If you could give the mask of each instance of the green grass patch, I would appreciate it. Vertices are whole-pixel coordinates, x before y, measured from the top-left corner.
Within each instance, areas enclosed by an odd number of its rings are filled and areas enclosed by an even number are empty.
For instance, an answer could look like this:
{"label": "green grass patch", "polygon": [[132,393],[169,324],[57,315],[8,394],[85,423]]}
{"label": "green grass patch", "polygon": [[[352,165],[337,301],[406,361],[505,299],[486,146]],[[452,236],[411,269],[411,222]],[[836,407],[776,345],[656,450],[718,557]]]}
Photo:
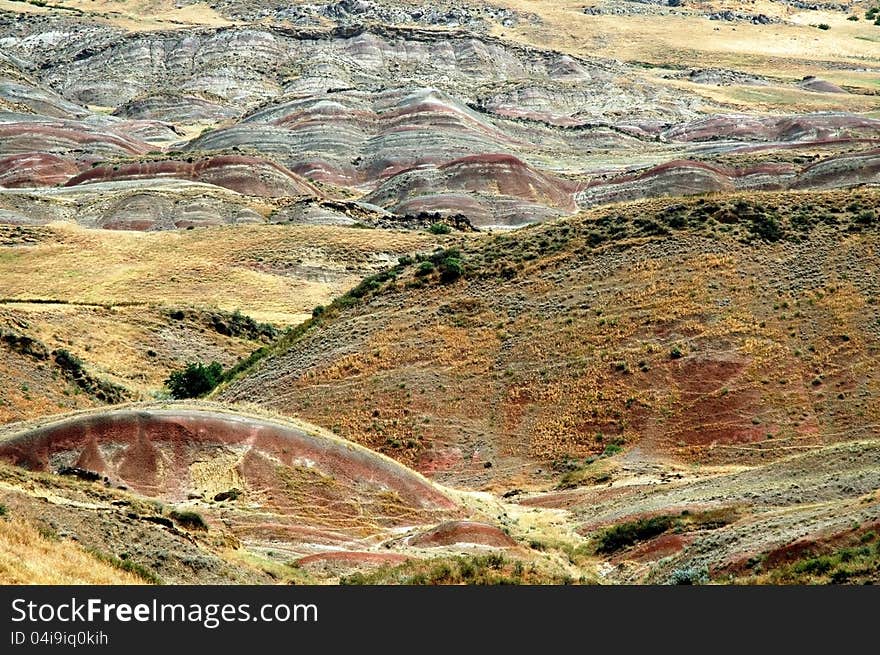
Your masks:
{"label": "green grass patch", "polygon": [[152,571],[148,568],[138,563],[133,561],[128,557],[122,558],[90,548],[86,548],[87,552],[100,561],[120,570],[133,574],[150,584],[157,585],[163,585],[164,581]]}

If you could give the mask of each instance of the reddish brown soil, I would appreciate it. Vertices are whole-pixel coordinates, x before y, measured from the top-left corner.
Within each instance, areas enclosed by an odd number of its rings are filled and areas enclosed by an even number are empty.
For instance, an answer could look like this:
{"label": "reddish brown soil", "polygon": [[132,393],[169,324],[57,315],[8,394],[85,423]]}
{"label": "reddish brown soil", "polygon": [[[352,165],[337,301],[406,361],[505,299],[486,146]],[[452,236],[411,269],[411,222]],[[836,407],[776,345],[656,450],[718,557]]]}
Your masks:
{"label": "reddish brown soil", "polygon": [[457,505],[422,478],[396,463],[352,445],[268,421],[194,410],[123,410],[99,414],[78,416],[42,427],[34,428],[0,442],[0,458],[32,470],[47,471],[63,465],[84,464],[114,480],[150,495],[179,498],[194,486],[190,466],[213,455],[239,455],[235,469],[256,494],[265,494],[269,503],[281,508],[292,503],[300,511],[304,502],[310,510],[318,506],[332,507],[344,515],[357,516],[363,503],[370,502],[386,516],[400,516],[424,510],[451,510]]}
{"label": "reddish brown soil", "polygon": [[626,560],[642,562],[649,562],[678,553],[689,544],[693,540],[693,536],[674,534],[663,534],[656,538],[637,545],[626,553],[614,559],[613,561],[619,561]]}
{"label": "reddish brown soil", "polygon": [[52,186],[62,184],[80,171],[77,165],[69,159],[60,156],[44,153],[24,153],[4,157],[0,157],[0,187],[11,188]]}
{"label": "reddish brown soil", "polygon": [[[768,570],[789,564],[802,559],[832,552],[836,549],[850,546],[859,542],[859,536],[869,532],[880,532],[880,522],[865,524],[843,532],[817,535],[802,538],[764,553],[762,559],[762,569]],[[751,564],[754,556],[761,553],[754,553],[738,560],[718,570],[718,574],[744,575],[751,572]]]}
{"label": "reddish brown soil", "polygon": [[321,196],[320,192],[308,181],[276,163],[258,158],[233,155],[226,155],[194,160],[170,160],[99,166],[84,172],[67,181],[66,187],[92,182],[169,177],[215,184],[248,195],[272,197],[295,195]]}

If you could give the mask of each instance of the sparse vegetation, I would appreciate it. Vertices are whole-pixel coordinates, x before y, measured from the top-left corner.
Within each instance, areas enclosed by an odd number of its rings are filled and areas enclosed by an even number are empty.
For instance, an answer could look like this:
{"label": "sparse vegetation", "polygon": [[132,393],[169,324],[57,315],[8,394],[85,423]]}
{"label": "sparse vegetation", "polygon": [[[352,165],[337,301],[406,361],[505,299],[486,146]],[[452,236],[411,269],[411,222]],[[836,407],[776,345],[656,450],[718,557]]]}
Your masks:
{"label": "sparse vegetation", "polygon": [[748,582],[760,582],[772,584],[846,584],[876,582],[880,577],[880,542],[875,533],[867,532],[861,538],[853,539],[850,545],[833,548],[817,548],[818,552],[807,554],[795,560],[776,566],[753,577],[743,579]]}
{"label": "sparse vegetation", "polygon": [[65,349],[58,349],[52,352],[56,364],[64,373],[71,380],[81,389],[93,396],[105,402],[121,402],[129,398],[125,389],[108,381],[95,377],[87,372],[82,360]]}
{"label": "sparse vegetation", "polygon": [[[7,457],[37,471],[0,463],[0,518],[0,582],[141,581],[159,572],[169,581],[329,582],[363,564],[342,581],[351,584],[565,584],[584,574],[606,583],[637,581],[694,584],[746,576],[759,582],[878,583],[877,546],[878,375],[880,191],[869,176],[876,168],[876,79],[868,68],[878,48],[879,1],[837,8],[834,26],[795,16],[785,3],[672,10],[522,3],[505,7],[398,7],[303,4],[263,8],[177,6],[173,20],[181,36],[169,40],[166,3],[60,11],[57,0],[22,0],[53,11],[25,6],[5,35],[0,106],[9,117],[2,138],[14,141],[0,184],[12,188],[0,212],[0,368],[8,382],[0,393]],[[417,536],[445,542],[442,525],[459,517],[491,524],[467,528],[505,547],[421,548]],[[168,84],[138,68],[172,66],[182,39],[203,56]],[[87,43],[58,44],[68,12],[79,12]],[[129,62],[138,84],[117,95],[114,62]],[[169,431],[146,427],[155,413],[163,426],[176,411],[184,417]],[[302,56],[272,57],[277,39]],[[452,491],[408,472],[398,464],[455,486]],[[379,58],[355,43],[378,38]],[[138,440],[119,436],[131,416]],[[167,398],[212,398],[212,402],[170,403]],[[305,545],[330,539],[333,553]],[[149,492],[181,504],[165,509]]]}
{"label": "sparse vegetation", "polygon": [[340,579],[340,583],[346,585],[364,585],[387,584],[412,585],[441,585],[464,584],[473,585],[540,584],[569,584],[574,581],[563,574],[548,573],[540,571],[532,565],[527,565],[518,560],[508,560],[503,554],[492,553],[484,555],[464,556],[426,560],[412,560],[393,567],[381,567],[369,572],[356,572]]}
{"label": "sparse vegetation", "polygon": [[161,578],[145,566],[136,562],[129,557],[116,557],[110,554],[99,551],[95,549],[88,549],[88,552],[96,559],[117,569],[133,574],[139,578],[144,582],[155,585],[160,585],[164,584]]}
{"label": "sparse vegetation", "polygon": [[704,566],[693,566],[677,569],[670,575],[670,584],[675,585],[695,585],[704,584],[709,581],[709,574],[708,567]]}
{"label": "sparse vegetation", "polygon": [[0,584],[139,584],[146,580],[141,576],[112,565],[90,553],[72,541],[45,537],[30,523],[16,516],[6,516],[0,522]]}
{"label": "sparse vegetation", "polygon": [[187,530],[208,531],[208,524],[200,514],[194,511],[186,510],[173,510],[169,513],[169,517]]}

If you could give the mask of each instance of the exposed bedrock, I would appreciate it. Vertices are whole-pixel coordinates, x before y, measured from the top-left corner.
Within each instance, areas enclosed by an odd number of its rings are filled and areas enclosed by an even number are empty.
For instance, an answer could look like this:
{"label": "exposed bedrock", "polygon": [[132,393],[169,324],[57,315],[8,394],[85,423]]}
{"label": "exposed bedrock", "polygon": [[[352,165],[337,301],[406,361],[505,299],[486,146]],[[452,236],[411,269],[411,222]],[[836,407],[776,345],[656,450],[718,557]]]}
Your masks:
{"label": "exposed bedrock", "polygon": [[735,115],[715,115],[676,125],[662,132],[661,138],[668,141],[684,141],[688,142],[733,140],[749,142],[755,141],[774,142],[808,142],[866,138],[880,139],[880,120],[847,113],[816,113],[803,115],[763,116]]}
{"label": "exposed bedrock", "polygon": [[880,182],[880,148],[867,151],[836,156],[799,168],[789,163],[768,163],[749,167],[733,168],[702,162],[685,160],[672,161],[639,173],[623,175],[615,178],[595,180],[577,194],[578,203],[584,207],[651,197],[692,195],[750,189],[763,190],[842,188],[863,184]]}
{"label": "exposed bedrock", "polygon": [[80,171],[76,163],[67,158],[61,156],[39,152],[29,152],[0,157],[0,187],[8,188],[53,186],[62,184]]}
{"label": "exposed bedrock", "polygon": [[272,197],[302,195],[319,196],[320,192],[309,182],[275,163],[252,157],[223,155],[212,157],[184,160],[164,160],[115,164],[94,167],[68,180],[67,187],[96,182],[164,178],[174,178],[206,183],[224,187],[246,195]]}
{"label": "exposed bedrock", "polygon": [[[301,483],[298,493],[308,492],[315,504],[334,502],[378,502],[383,497],[400,505],[403,510],[452,511],[457,505],[430,482],[396,462],[350,442],[265,419],[194,409],[133,409],[78,416],[34,428],[0,440],[0,458],[35,471],[55,471],[66,466],[91,471],[148,496],[177,501],[186,499],[188,494],[222,491],[219,487],[236,482],[244,486],[244,493],[264,494],[273,488],[280,493]],[[203,471],[204,463],[212,461],[224,471]]]}
{"label": "exposed bedrock", "polygon": [[489,152],[511,152],[514,146],[512,139],[485,117],[435,88],[393,90],[378,94],[349,91],[291,100],[256,111],[237,125],[210,132],[187,145],[187,150],[227,150],[233,148],[247,149],[275,158],[297,173],[331,184],[370,187],[377,181],[417,165],[442,163],[467,155]]}
{"label": "exposed bedrock", "polygon": [[[495,38],[456,30],[437,31],[389,27],[321,29],[289,29],[265,26],[157,32],[120,35],[111,28],[76,29],[68,27],[43,41],[22,35],[0,38],[0,45],[67,100],[80,104],[120,108],[151,98],[182,98],[185,113],[190,113],[204,101],[241,111],[286,93],[311,94],[333,88],[356,88],[378,92],[391,82],[438,87],[470,101],[484,96],[486,105],[504,111],[512,101],[517,105],[528,96],[530,113],[551,118],[574,114],[597,117],[618,114],[622,108],[637,112],[658,94],[664,100],[647,113],[656,118],[672,119],[695,116],[696,98],[667,91],[638,77],[633,83],[621,81],[620,73],[634,68],[613,60],[579,59],[567,55],[505,43]],[[165,118],[161,99],[155,112],[142,117]],[[510,90],[494,91],[500,83]]]}
{"label": "exposed bedrock", "polygon": [[6,213],[0,212],[0,223],[44,224],[55,221],[71,221],[87,227],[146,231],[153,230],[182,229],[200,226],[265,222],[265,217],[250,206],[247,197],[214,185],[169,178],[154,178],[146,180],[130,180],[103,182],[40,190],[10,189],[0,192],[0,206]]}
{"label": "exposed bedrock", "polygon": [[469,156],[437,166],[418,168],[403,172],[388,180],[365,199],[369,202],[384,207],[399,214],[437,211],[443,214],[464,214],[476,225],[498,225],[513,226],[574,212],[576,208],[572,195],[573,184],[537,170],[510,155],[493,154]]}

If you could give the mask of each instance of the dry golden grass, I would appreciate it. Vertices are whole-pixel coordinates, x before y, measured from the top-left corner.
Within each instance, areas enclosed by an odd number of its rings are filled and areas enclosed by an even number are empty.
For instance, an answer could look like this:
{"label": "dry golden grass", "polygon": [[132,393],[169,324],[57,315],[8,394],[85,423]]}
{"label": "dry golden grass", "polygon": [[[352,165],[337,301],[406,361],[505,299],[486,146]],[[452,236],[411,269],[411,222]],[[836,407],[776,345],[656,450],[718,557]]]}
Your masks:
{"label": "dry golden grass", "polygon": [[91,230],[59,222],[48,227],[52,237],[29,248],[5,249],[0,256],[0,276],[4,281],[4,299],[26,300],[35,298],[102,305],[146,304],[176,306],[214,307],[228,311],[239,310],[259,320],[282,324],[297,324],[310,315],[313,306],[325,303],[355,285],[365,275],[386,264],[390,255],[431,249],[439,237],[425,233],[310,226],[223,226],[193,230],[149,233]]}
{"label": "dry golden grass", "polygon": [[141,31],[164,30],[184,27],[201,26],[223,26],[232,24],[229,20],[225,19],[205,3],[198,3],[181,7],[171,0],[59,0],[50,2],[55,7],[42,7],[23,1],[0,0],[0,9],[24,13],[50,13],[77,17],[80,12],[59,10],[57,6],[80,11],[90,18],[102,18],[112,25],[131,31]]}
{"label": "dry golden grass", "polygon": [[[685,80],[665,80],[656,79],[658,83],[700,96],[724,106],[724,111],[728,111],[732,108],[746,112],[813,112],[844,111],[865,112],[877,107],[877,101],[874,96],[833,93],[818,93],[782,85],[753,86],[745,85],[715,86],[690,82]],[[839,80],[843,83],[853,85],[860,84],[859,79]],[[822,73],[823,80],[831,77]]]}
{"label": "dry golden grass", "polygon": [[[620,238],[623,254],[584,247],[574,232],[595,236],[607,217],[617,227],[630,217],[658,214],[670,206],[709,207],[709,199],[661,199],[601,208],[576,217],[485,240],[462,250],[475,278],[448,285],[420,284],[416,276],[401,275],[368,304],[327,320],[284,355],[219,393],[220,398],[233,399],[242,392],[251,400],[319,424],[428,473],[470,468],[474,479],[486,479],[484,461],[492,464],[488,475],[506,482],[538,461],[599,455],[610,445],[639,446],[643,454],[689,462],[727,463],[768,458],[844,438],[872,424],[878,415],[874,407],[876,354],[868,347],[871,301],[861,286],[875,271],[876,232],[847,233],[851,213],[876,205],[875,190],[739,195],[786,220],[838,212],[840,234],[818,227],[802,257],[815,258],[815,280],[804,287],[788,281],[777,290],[767,282],[782,277],[802,240],[743,243],[730,226],[711,227],[712,240],[725,245],[715,253],[690,235],[659,239],[655,248],[623,248],[643,241]],[[513,281],[489,274],[514,265]],[[357,352],[339,347],[357,335]]]}
{"label": "dry golden grass", "polygon": [[12,585],[31,584],[43,585],[56,584],[144,584],[143,580],[131,573],[120,570],[97,559],[72,542],[55,540],[42,535],[32,524],[16,518],[5,520],[0,519],[0,584]]}
{"label": "dry golden grass", "polygon": [[[845,13],[800,10],[767,0],[757,0],[754,4],[726,1],[688,2],[685,10],[694,14],[671,13],[667,15],[584,15],[583,8],[590,5],[603,6],[601,1],[566,0],[551,2],[536,0],[499,0],[496,4],[540,16],[544,24],[536,26],[524,21],[513,27],[496,27],[495,34],[541,48],[551,48],[585,57],[599,57],[691,67],[725,67],[794,80],[807,75],[825,76],[837,82],[877,90],[876,78],[852,76],[842,79],[829,62],[848,62],[861,65],[880,59],[880,41],[876,27],[869,20],[847,21]],[[700,14],[724,9],[782,18],[786,24],[754,25],[744,22],[711,21]],[[864,101],[856,96],[841,96],[835,100],[859,110]],[[811,25],[828,23],[830,30],[819,30]],[[852,13],[861,14],[864,10],[854,9]]]}

